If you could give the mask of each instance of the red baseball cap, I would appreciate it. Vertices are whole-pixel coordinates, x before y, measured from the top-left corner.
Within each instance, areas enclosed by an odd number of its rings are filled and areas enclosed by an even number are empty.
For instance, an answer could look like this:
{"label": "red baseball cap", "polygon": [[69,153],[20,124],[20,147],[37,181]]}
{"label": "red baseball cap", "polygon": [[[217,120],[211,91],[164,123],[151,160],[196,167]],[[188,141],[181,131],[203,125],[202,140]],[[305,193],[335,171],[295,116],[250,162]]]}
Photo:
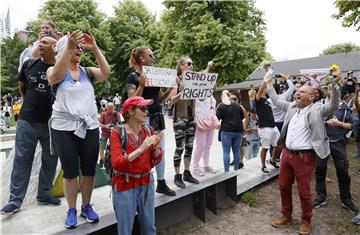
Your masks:
{"label": "red baseball cap", "polygon": [[153,103],[153,100],[151,99],[145,99],[142,97],[136,96],[134,96],[126,100],[123,106],[123,108],[121,114],[123,114],[129,111],[130,108],[134,106],[140,107],[143,106],[147,106]]}

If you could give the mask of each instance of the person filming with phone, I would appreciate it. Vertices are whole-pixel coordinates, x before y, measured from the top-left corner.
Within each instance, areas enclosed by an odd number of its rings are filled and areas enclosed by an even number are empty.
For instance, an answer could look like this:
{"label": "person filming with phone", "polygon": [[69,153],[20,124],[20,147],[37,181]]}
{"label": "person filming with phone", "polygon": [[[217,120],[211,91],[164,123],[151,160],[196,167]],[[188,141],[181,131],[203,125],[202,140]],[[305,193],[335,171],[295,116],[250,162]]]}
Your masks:
{"label": "person filming with phone", "polygon": [[148,106],[152,104],[153,100],[137,96],[133,96],[125,101],[122,112],[125,121],[125,125],[115,127],[110,138],[111,163],[114,170],[114,175],[111,182],[113,191],[113,205],[118,223],[117,228],[118,234],[131,234],[133,226],[135,215],[138,214],[142,234],[156,234],[154,199],[155,195],[154,186],[154,179],[151,171],[162,159],[163,155],[160,143],[163,133],[155,134],[154,130],[146,121],[148,110]]}

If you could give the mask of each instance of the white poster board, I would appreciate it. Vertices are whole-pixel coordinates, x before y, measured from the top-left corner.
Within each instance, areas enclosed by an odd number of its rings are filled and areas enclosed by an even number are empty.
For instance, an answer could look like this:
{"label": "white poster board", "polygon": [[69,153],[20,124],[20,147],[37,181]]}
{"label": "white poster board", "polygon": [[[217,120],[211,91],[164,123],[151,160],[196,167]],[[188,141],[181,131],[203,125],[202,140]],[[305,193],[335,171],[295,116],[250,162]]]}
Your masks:
{"label": "white poster board", "polygon": [[181,95],[181,99],[187,100],[188,99],[204,99],[212,96],[218,75],[219,74],[213,73],[205,73],[190,71],[186,71],[188,72],[183,72],[182,77],[182,78],[184,85],[184,90],[183,90]]}
{"label": "white poster board", "polygon": [[148,78],[146,83],[145,86],[150,87],[177,87],[176,78],[176,70],[172,69],[168,69],[155,67],[149,66],[143,66],[143,71],[144,75]]}

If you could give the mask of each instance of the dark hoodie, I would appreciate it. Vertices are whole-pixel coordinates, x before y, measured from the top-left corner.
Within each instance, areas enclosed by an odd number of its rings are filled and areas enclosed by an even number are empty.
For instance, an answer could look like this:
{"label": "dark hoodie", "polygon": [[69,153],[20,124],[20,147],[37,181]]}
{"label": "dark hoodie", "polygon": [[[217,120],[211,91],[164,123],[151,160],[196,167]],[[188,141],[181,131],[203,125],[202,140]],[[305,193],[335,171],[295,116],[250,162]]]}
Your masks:
{"label": "dark hoodie", "polygon": [[[351,111],[349,107],[346,103],[347,102],[342,101],[339,105],[339,109],[332,115],[331,115],[326,118],[326,121],[335,117],[341,122],[350,123],[352,122],[352,116]],[[325,124],[327,134],[330,140],[330,142],[334,142],[340,140],[345,139],[345,134],[350,130],[340,127],[336,127]]]}

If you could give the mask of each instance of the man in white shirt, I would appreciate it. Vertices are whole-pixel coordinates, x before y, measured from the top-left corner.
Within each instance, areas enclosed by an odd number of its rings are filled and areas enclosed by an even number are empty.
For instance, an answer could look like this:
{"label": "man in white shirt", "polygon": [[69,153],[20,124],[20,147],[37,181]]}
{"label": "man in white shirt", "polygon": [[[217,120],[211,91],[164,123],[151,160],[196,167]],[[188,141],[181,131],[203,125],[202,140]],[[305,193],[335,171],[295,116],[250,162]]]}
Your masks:
{"label": "man in white shirt", "polygon": [[120,112],[121,97],[120,97],[118,93],[115,94],[117,95],[113,98],[113,102],[115,106],[115,110],[116,112]]}
{"label": "man in white shirt", "polygon": [[[269,79],[268,86],[268,93],[274,105],[286,112],[283,128],[277,145],[282,148],[282,155],[279,178],[279,185],[281,197],[282,212],[283,216],[271,222],[272,226],[277,227],[288,224],[292,222],[292,212],[293,208],[292,201],[292,185],[296,179],[302,209],[301,222],[298,232],[300,234],[309,234],[311,230],[311,222],[313,205],[312,204],[312,196],[310,186],[314,172],[316,155],[323,159],[327,157],[330,153],[329,141],[325,133],[325,129],[323,121],[323,116],[327,116],[336,110],[340,101],[340,92],[337,84],[333,86],[330,102],[322,106],[312,105],[315,99],[314,88],[310,86],[303,86],[297,91],[295,102],[287,102],[279,98],[276,94],[273,88],[271,79]],[[335,74],[334,84],[338,82],[340,78],[340,73],[338,70]]]}

